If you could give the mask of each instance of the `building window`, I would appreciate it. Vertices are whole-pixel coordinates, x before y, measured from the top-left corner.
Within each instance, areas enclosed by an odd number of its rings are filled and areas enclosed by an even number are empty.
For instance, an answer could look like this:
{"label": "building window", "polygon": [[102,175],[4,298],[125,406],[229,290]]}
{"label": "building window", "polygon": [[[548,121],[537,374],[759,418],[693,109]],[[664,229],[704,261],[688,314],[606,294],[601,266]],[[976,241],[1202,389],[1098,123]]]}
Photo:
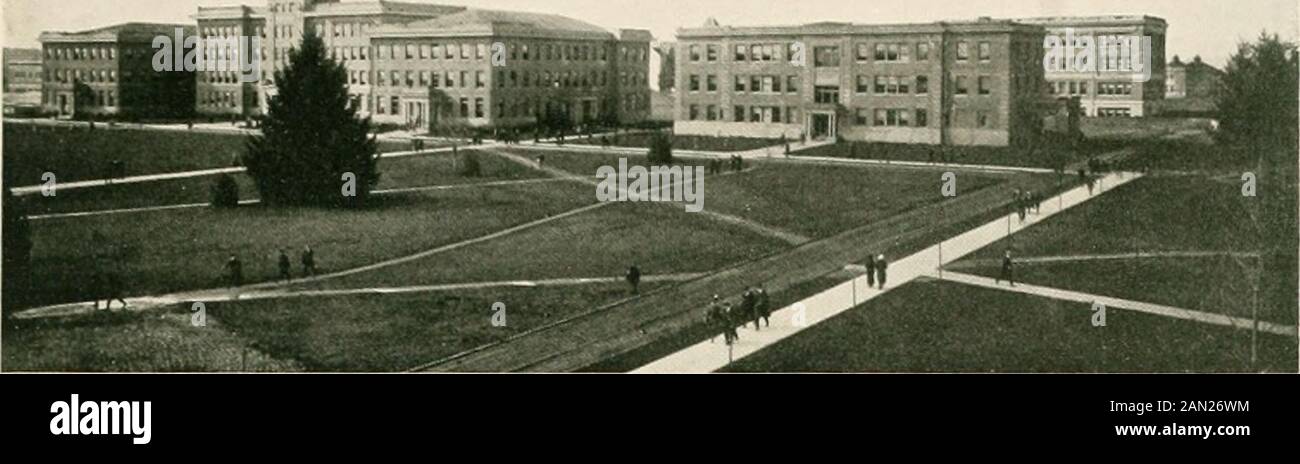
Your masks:
{"label": "building window", "polygon": [[699,62],[701,58],[700,46],[696,44],[689,45],[689,58],[691,62]]}
{"label": "building window", "polygon": [[706,109],[706,120],[710,121],[714,121],[718,119],[717,108],[715,105],[708,105]]}
{"label": "building window", "polygon": [[874,114],[875,118],[874,125],[884,127],[906,127],[910,125],[909,120],[909,111],[902,109],[876,109]]}
{"label": "building window", "polygon": [[968,95],[968,89],[966,80],[966,76],[955,76],[954,95]]}
{"label": "building window", "polygon": [[921,75],[916,77],[916,93],[922,95],[928,93],[928,76]]}
{"label": "building window", "polygon": [[693,121],[698,119],[699,114],[699,109],[698,105],[693,104],[688,107],[689,114],[687,119]]}
{"label": "building window", "polygon": [[836,67],[840,66],[840,58],[839,47],[831,46],[826,46],[822,47],[814,47],[814,67]]}
{"label": "building window", "polygon": [[991,88],[990,77],[986,76],[979,76],[977,85],[978,87],[978,91],[980,95],[991,95]]}
{"label": "building window", "polygon": [[717,62],[720,49],[719,51],[719,46],[715,44],[709,44],[706,48],[706,58],[708,62]]}
{"label": "building window", "polygon": [[926,61],[929,59],[930,49],[930,43],[918,43],[917,46],[917,53],[916,53],[918,61]]}
{"label": "building window", "polygon": [[959,41],[956,45],[956,59],[959,61],[966,61],[969,57],[968,43],[964,41]]}
{"label": "building window", "polygon": [[928,127],[928,113],[926,109],[916,109],[915,111],[916,115],[915,114],[916,127]]}
{"label": "building window", "polygon": [[838,103],[839,99],[839,88],[834,86],[817,86],[815,89],[814,99],[815,103],[824,104],[831,104]]}
{"label": "building window", "polygon": [[990,127],[991,122],[988,113],[983,111],[976,112],[976,124],[978,128],[986,128]]}
{"label": "building window", "polygon": [[798,93],[798,77],[793,75],[787,76],[786,89],[787,93]]}
{"label": "building window", "polygon": [[856,78],[856,85],[855,92],[861,94],[869,92],[870,80],[869,76],[863,75],[858,75]]}
{"label": "building window", "polygon": [[689,91],[694,92],[698,92],[700,89],[700,79],[698,75],[689,75]]}
{"label": "building window", "polygon": [[733,118],[734,122],[745,122],[745,106],[736,105],[733,109]]}
{"label": "building window", "polygon": [[717,92],[718,88],[717,76],[713,75],[708,75],[706,79],[707,91],[712,92]]}
{"label": "building window", "polygon": [[390,99],[390,113],[393,115],[397,115],[401,114],[400,101],[399,97],[393,95]]}
{"label": "building window", "polygon": [[869,124],[869,110],[864,108],[858,108],[855,113],[855,125],[864,126]]}
{"label": "building window", "polygon": [[470,113],[469,104],[469,99],[462,97],[459,101],[460,116],[468,118]]}
{"label": "building window", "polygon": [[745,92],[746,90],[745,81],[746,83],[746,77],[741,75],[735,75],[734,90],[736,92]]}
{"label": "building window", "polygon": [[735,50],[734,61],[746,61],[747,57],[747,47],[744,45],[736,45]]}
{"label": "building window", "polygon": [[989,61],[991,58],[991,44],[988,42],[980,42],[978,45],[978,56],[980,61]]}
{"label": "building window", "polygon": [[475,118],[484,118],[484,99],[480,97],[475,99]]}
{"label": "building window", "polygon": [[856,45],[856,61],[861,62],[867,61],[869,57],[870,53],[870,48],[868,44],[864,43],[860,43]]}

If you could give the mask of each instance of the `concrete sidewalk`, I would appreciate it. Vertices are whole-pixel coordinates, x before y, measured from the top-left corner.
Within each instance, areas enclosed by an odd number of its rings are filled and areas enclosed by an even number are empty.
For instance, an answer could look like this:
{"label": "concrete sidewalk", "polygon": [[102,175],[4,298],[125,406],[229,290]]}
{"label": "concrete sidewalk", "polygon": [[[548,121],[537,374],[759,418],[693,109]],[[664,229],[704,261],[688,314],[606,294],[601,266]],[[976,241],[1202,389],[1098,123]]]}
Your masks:
{"label": "concrete sidewalk", "polygon": [[942,266],[1055,215],[1099,196],[1110,190],[1139,178],[1140,174],[1114,173],[1100,179],[1092,193],[1086,186],[1076,187],[1044,202],[1040,213],[1027,215],[1023,222],[1014,213],[997,219],[901,259],[890,259],[887,285],[883,289],[868,289],[865,276],[851,279],[825,291],[775,311],[771,319],[771,326],[755,331],[751,325],[741,329],[739,341],[732,346],[706,341],[691,346],[634,370],[638,373],[702,373],[715,371],[738,359],[772,345],[806,328],[840,314],[895,288],[932,272]]}
{"label": "concrete sidewalk", "polygon": [[[940,278],[937,272],[931,276],[945,280],[970,285],[1087,304],[1099,303],[1108,308],[1118,308],[1179,319],[1249,330],[1254,326],[1254,320],[1217,313],[1194,310],[1067,290],[1033,285],[1018,282],[1014,287],[1006,284],[999,284],[995,279],[981,276],[945,271]],[[1297,327],[1260,321],[1259,330],[1266,333],[1287,336],[1297,336]]]}

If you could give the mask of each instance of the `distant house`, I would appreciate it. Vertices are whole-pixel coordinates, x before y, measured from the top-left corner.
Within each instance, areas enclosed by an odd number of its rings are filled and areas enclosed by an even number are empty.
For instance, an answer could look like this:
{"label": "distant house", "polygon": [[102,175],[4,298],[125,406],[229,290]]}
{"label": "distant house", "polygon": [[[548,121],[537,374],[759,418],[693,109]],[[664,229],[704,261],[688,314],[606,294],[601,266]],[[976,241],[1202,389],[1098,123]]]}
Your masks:
{"label": "distant house", "polygon": [[1166,101],[1162,102],[1160,113],[1167,115],[1202,115],[1214,112],[1218,89],[1222,82],[1224,72],[1203,62],[1200,56],[1195,56],[1191,62],[1184,63],[1178,56],[1174,56],[1167,68],[1168,76],[1166,84]]}

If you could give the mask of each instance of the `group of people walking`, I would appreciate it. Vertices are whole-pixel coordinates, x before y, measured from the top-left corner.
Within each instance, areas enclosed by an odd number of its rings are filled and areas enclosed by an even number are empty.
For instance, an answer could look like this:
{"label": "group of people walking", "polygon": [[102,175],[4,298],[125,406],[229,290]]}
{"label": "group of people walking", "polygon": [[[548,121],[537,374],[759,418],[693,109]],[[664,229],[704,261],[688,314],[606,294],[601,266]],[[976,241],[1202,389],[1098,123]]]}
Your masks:
{"label": "group of people walking", "polygon": [[1034,191],[1015,189],[1013,195],[1013,205],[1019,217],[1020,221],[1024,221],[1028,212],[1032,210],[1036,214],[1041,213],[1041,205],[1044,200],[1043,196],[1039,193]]}
{"label": "group of people walking", "polygon": [[718,295],[714,294],[706,312],[705,322],[712,335],[709,341],[714,342],[719,334],[723,336],[726,345],[733,345],[739,338],[737,328],[752,322],[756,331],[764,327],[770,327],[770,320],[772,309],[765,289],[761,286],[748,288],[742,294],[739,306],[733,306],[730,301],[723,301]]}
{"label": "group of people walking", "polygon": [[[726,169],[733,171],[742,171],[744,168],[744,161],[742,157],[735,155],[731,155],[726,161]],[[720,174],[724,168],[724,161],[720,159],[710,159],[706,165],[706,173],[711,174]]]}
{"label": "group of people walking", "polygon": [[885,287],[887,279],[887,272],[889,263],[883,254],[877,255],[873,254],[868,256],[865,263],[866,273],[869,288],[877,288],[882,289]]}
{"label": "group of people walking", "polygon": [[[243,264],[236,254],[231,254],[224,266],[225,276],[229,287],[240,287],[244,285],[244,275]],[[317,273],[314,251],[308,244],[300,254],[300,262],[302,266],[302,277],[314,277]],[[292,281],[291,261],[285,249],[281,248],[278,252],[277,263],[279,280],[286,282]]]}

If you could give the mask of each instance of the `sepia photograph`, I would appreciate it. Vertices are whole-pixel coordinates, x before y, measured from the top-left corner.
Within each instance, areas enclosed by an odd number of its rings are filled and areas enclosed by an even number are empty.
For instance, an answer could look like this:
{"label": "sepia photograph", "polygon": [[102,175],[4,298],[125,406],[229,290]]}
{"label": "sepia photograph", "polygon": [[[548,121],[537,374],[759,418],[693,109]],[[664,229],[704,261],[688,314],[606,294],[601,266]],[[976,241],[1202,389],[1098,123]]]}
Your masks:
{"label": "sepia photograph", "polygon": [[438,0],[0,0],[3,6],[3,195],[0,370],[6,373],[1090,373],[1298,373],[1297,90],[1297,3],[1293,0],[1048,0],[899,2],[724,0]]}

